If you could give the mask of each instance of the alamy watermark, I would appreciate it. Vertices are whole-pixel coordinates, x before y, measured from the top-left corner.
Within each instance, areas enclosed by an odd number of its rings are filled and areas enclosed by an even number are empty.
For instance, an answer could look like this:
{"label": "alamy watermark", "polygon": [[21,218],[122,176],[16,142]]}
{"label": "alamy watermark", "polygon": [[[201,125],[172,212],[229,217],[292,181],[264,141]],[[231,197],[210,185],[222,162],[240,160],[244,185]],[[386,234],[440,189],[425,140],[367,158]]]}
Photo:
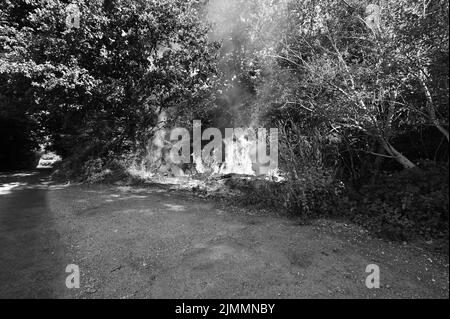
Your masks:
{"label": "alamy watermark", "polygon": [[[216,128],[210,128],[202,130],[201,121],[193,121],[192,140],[190,131],[185,128],[175,128],[170,131],[170,137],[171,147],[169,155],[172,163],[177,164],[186,164],[203,162],[210,163],[225,164],[231,166],[243,161],[247,161],[260,166],[264,166],[271,170],[278,169],[278,152],[279,148],[278,129],[272,127],[269,131],[265,128],[251,129],[253,128],[225,128],[224,135],[220,129]],[[209,142],[202,147],[203,142]]]}
{"label": "alamy watermark", "polygon": [[74,264],[71,264],[66,267],[66,273],[70,273],[69,274],[66,278],[65,284],[68,289],[79,289],[80,287],[80,271],[79,266]]}
{"label": "alamy watermark", "polygon": [[380,289],[380,269],[378,265],[373,264],[366,266],[366,273],[370,273],[370,274],[366,279],[366,287],[369,289]]}

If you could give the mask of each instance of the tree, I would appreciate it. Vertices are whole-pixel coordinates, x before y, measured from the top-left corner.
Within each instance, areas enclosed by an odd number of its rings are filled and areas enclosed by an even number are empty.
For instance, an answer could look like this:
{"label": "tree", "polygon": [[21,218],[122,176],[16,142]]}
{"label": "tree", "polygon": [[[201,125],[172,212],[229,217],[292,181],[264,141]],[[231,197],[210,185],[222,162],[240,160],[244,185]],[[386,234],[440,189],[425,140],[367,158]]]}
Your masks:
{"label": "tree", "polygon": [[404,79],[410,89],[421,88],[416,93],[411,102],[417,112],[421,114],[426,123],[435,126],[445,137],[449,142],[448,124],[446,120],[448,116],[448,60],[449,34],[448,23],[449,9],[447,1],[436,0],[438,1],[403,1],[389,10],[390,19],[405,22],[393,24],[390,31],[396,35],[394,42],[397,54],[397,59],[401,64],[404,71]]}
{"label": "tree", "polygon": [[[289,25],[282,37],[278,50],[274,56],[280,67],[273,75],[273,83],[282,81],[281,85],[274,84],[270,94],[277,107],[294,109],[308,117],[318,119],[332,132],[345,136],[349,132],[358,132],[376,141],[378,145],[370,143],[358,150],[378,156],[393,158],[406,169],[417,166],[393,145],[391,141],[409,128],[429,120],[445,134],[446,129],[441,124],[444,112],[439,112],[448,100],[448,90],[443,90],[443,86],[448,85],[448,73],[441,74],[439,81],[428,72],[432,65],[436,67],[435,57],[438,56],[442,64],[442,56],[448,56],[448,35],[440,22],[438,30],[418,30],[425,20],[414,12],[423,1],[406,0],[398,4],[389,3],[389,7],[381,6],[381,20],[379,28],[367,23],[366,9],[370,3],[362,4],[343,1],[306,1],[290,2],[286,13]],[[435,84],[434,94],[441,97],[439,106],[432,101],[431,83]],[[448,4],[442,2],[432,8],[444,7],[448,17]],[[425,9],[427,19],[433,19],[431,7]],[[415,52],[421,52],[416,59],[408,57]],[[427,101],[421,106],[419,95]],[[423,108],[429,114],[424,117]]]}
{"label": "tree", "polygon": [[[31,102],[27,107],[50,138],[50,143],[63,156],[79,155],[81,151],[100,157],[127,151],[145,153],[147,144],[152,135],[158,116],[163,110],[187,107],[189,103],[208,91],[210,87],[210,75],[215,72],[214,61],[217,45],[208,41],[207,36],[208,29],[199,16],[200,2],[195,0],[155,0],[73,1],[81,13],[79,26],[68,27],[66,23],[68,1],[56,0],[24,0],[2,2],[1,15],[0,39],[3,49],[0,53],[0,75],[10,87],[2,90],[0,94],[12,98],[9,92],[17,90]],[[23,79],[19,88],[15,83],[14,78]]]}

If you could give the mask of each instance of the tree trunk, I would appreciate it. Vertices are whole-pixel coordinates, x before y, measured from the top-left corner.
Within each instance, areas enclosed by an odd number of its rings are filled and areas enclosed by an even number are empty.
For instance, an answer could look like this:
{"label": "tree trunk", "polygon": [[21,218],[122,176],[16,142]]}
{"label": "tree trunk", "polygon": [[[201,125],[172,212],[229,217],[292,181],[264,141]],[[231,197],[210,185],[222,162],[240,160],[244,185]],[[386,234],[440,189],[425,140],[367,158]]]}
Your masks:
{"label": "tree trunk", "polygon": [[399,163],[406,169],[409,169],[416,168],[416,165],[412,162],[406,157],[394,148],[390,143],[383,139],[382,138],[381,142],[384,148],[389,155],[390,155]]}
{"label": "tree trunk", "polygon": [[[375,159],[374,168],[374,174],[373,174],[371,183],[374,184],[378,177],[379,176],[382,165],[385,158],[384,156],[379,156]],[[374,151],[381,155],[385,155],[385,150],[382,144],[378,142]]]}
{"label": "tree trunk", "polygon": [[430,117],[431,121],[436,128],[445,136],[448,142],[449,142],[449,134],[448,130],[443,127],[437,118],[433,100],[431,93],[426,83],[426,78],[425,74],[422,70],[420,73],[420,81],[422,85],[427,101],[427,110]]}

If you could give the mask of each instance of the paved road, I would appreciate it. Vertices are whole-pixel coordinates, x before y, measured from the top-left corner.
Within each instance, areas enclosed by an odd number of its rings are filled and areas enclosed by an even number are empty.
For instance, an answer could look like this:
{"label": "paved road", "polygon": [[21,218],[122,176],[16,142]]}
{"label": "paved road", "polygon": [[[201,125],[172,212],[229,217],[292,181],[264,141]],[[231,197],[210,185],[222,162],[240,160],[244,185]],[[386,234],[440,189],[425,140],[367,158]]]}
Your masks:
{"label": "paved road", "polygon": [[[274,216],[261,216],[183,194],[155,187],[145,189],[109,186],[59,185],[50,183],[47,170],[31,172],[0,174],[0,298],[431,298],[448,298],[448,257],[438,256],[411,245],[393,244],[369,238],[365,232],[354,226],[325,221],[309,226],[300,226],[295,220]],[[365,287],[366,267],[370,264],[378,264],[381,270],[381,290],[370,290]],[[70,290],[65,287],[65,269],[68,264],[77,264],[81,271],[81,288]]]}

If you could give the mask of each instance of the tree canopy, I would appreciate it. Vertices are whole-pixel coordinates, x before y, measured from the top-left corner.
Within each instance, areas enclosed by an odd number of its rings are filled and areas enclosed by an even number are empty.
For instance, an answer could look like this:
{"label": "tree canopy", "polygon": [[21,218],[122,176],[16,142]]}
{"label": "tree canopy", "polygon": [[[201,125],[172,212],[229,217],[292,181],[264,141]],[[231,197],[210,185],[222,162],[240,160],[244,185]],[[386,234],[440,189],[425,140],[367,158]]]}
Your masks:
{"label": "tree canopy", "polygon": [[0,36],[2,50],[0,54],[1,101],[0,110],[16,105],[38,124],[49,145],[62,155],[67,156],[79,152],[81,148],[94,148],[98,156],[106,156],[110,152],[120,152],[144,145],[148,140],[159,114],[163,109],[187,107],[194,100],[205,94],[210,87],[210,78],[215,72],[214,58],[217,45],[207,39],[208,28],[201,19],[198,1],[171,0],[167,1],[136,1],[126,0],[104,1],[74,1],[80,12],[79,28],[66,25],[68,1],[24,0],[2,2]]}

